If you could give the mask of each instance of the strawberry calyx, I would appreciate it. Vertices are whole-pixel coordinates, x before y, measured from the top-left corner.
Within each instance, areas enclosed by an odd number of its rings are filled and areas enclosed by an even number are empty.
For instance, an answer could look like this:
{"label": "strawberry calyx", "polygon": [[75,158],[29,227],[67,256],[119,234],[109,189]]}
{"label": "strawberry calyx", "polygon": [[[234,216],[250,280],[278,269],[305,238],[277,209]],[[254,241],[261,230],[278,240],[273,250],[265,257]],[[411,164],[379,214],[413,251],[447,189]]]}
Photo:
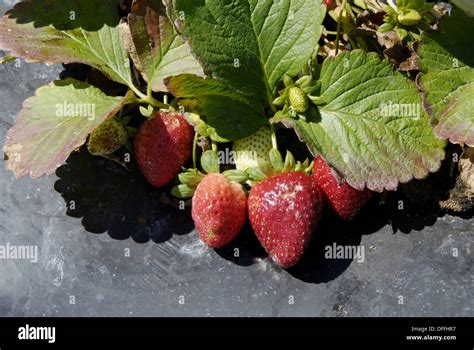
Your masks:
{"label": "strawberry calyx", "polygon": [[312,76],[308,75],[304,75],[294,82],[292,78],[286,75],[283,80],[285,88],[279,91],[279,95],[272,103],[276,106],[281,108],[272,119],[271,122],[276,122],[280,119],[290,117],[297,117],[301,119],[306,119],[305,114],[309,111],[310,105],[314,98],[313,95],[318,94],[320,89],[320,82],[313,80]]}
{"label": "strawberry calyx", "polygon": [[286,151],[285,161],[280,153],[276,148],[269,151],[270,164],[264,163],[259,163],[259,166],[247,169],[246,172],[251,183],[251,185],[282,173],[295,172],[303,172],[309,175],[313,168],[314,162],[310,163],[308,159],[302,162],[296,160],[290,151]]}
{"label": "strawberry calyx", "polygon": [[[208,150],[203,153],[200,160],[202,171],[198,170],[197,168],[183,169],[183,172],[178,175],[178,178],[180,183],[172,188],[171,193],[175,197],[183,199],[189,198],[193,196],[198,186],[206,175],[214,173],[221,173],[219,161],[217,154],[214,150]],[[245,172],[234,169],[223,171],[222,174],[229,182],[244,183],[249,179],[249,175]]]}

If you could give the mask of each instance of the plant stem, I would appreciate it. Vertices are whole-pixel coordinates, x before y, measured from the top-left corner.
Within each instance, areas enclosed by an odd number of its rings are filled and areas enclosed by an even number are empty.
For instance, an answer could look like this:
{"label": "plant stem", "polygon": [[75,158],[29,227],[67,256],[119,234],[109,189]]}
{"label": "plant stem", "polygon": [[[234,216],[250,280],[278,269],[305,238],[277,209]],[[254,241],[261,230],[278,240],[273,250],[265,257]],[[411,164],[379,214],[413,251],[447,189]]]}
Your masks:
{"label": "plant stem", "polygon": [[217,149],[218,151],[217,145],[215,141],[211,140],[211,143],[212,151],[217,154]]}
{"label": "plant stem", "polygon": [[156,100],[155,98],[146,96],[142,94],[144,96],[139,96],[140,98],[135,100],[138,103],[148,104],[156,108],[163,109],[168,109],[169,107],[169,105],[164,104]]}
{"label": "plant stem", "polygon": [[353,50],[358,48],[359,47],[357,43],[349,36],[349,35],[348,33],[348,38],[350,43]]}
{"label": "plant stem", "polygon": [[193,167],[195,169],[197,169],[197,148],[198,134],[199,133],[195,132],[195,136],[194,137],[192,153]]}
{"label": "plant stem", "polygon": [[335,55],[337,56],[339,49],[340,32],[341,28],[341,24],[342,14],[345,9],[346,5],[346,0],[343,0],[339,14],[337,22],[337,26],[336,43],[336,51]]}
{"label": "plant stem", "polygon": [[273,124],[270,124],[271,135],[272,147],[273,149],[278,150],[278,145],[275,130],[275,128]]}
{"label": "plant stem", "polygon": [[137,87],[132,84],[133,85],[129,85],[129,87],[136,95],[137,96],[141,99],[146,99],[147,97],[147,95],[146,95],[140,91]]}
{"label": "plant stem", "polygon": [[153,90],[152,89],[151,84],[148,84],[147,89],[147,97],[152,97]]}
{"label": "plant stem", "polygon": [[311,71],[311,67],[310,66],[309,61],[308,61],[303,68],[303,75],[310,75]]}
{"label": "plant stem", "polygon": [[152,95],[152,90],[150,86],[151,85],[148,85],[147,90],[147,94],[142,93],[133,83],[129,85],[129,88],[134,92],[136,96],[133,100],[133,102],[138,103],[148,104],[152,106],[153,107],[161,109],[167,109],[171,106],[164,104],[156,100]]}

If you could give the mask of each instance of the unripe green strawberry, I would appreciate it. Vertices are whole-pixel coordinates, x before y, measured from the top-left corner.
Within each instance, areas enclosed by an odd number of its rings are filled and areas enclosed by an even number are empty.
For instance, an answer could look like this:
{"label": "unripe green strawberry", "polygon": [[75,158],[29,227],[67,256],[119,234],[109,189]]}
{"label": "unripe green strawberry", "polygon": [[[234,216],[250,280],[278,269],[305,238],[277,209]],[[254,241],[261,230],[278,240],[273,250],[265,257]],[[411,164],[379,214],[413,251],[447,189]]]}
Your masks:
{"label": "unripe green strawberry", "polygon": [[400,24],[407,26],[412,26],[418,24],[422,19],[422,17],[419,12],[413,9],[410,9],[410,10],[403,13],[398,14],[397,19]]}
{"label": "unripe green strawberry", "polygon": [[291,106],[296,113],[305,113],[309,106],[309,104],[308,98],[305,92],[300,88],[296,86],[294,86],[289,89],[289,93],[288,97],[290,106]]}
{"label": "unripe green strawberry", "polygon": [[237,169],[243,171],[247,170],[249,168],[257,167],[259,162],[263,162],[270,163],[269,152],[272,148],[271,130],[267,127],[263,127],[254,134],[241,140],[234,142],[233,147],[234,161]]}
{"label": "unripe green strawberry", "polygon": [[114,119],[111,119],[106,121],[93,131],[89,138],[87,146],[89,152],[93,155],[98,156],[102,156],[109,155],[113,153],[119,149],[126,143],[127,139],[127,132],[122,123]]}

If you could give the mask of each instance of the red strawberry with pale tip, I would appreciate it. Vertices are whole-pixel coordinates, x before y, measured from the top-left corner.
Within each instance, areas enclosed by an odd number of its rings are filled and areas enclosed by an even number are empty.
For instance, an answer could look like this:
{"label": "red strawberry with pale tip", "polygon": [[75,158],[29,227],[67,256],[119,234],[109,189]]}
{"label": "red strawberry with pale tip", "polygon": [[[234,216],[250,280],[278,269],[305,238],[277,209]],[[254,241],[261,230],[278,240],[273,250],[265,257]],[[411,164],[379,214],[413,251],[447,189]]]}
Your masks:
{"label": "red strawberry with pale tip", "polygon": [[192,146],[194,135],[194,131],[181,114],[175,113],[170,113],[158,112],[155,117],[148,120],[142,124],[134,141],[134,146],[135,156],[140,169],[143,174],[151,184],[157,187],[161,187],[166,185],[172,181],[178,174],[191,157],[192,153]]}
{"label": "red strawberry with pale tip", "polygon": [[339,184],[330,167],[322,157],[317,157],[314,162],[313,175],[314,182],[321,188],[326,201],[335,213],[342,219],[347,221],[352,220],[367,203],[373,194],[370,190],[366,189],[362,191],[356,190],[347,183]]}
{"label": "red strawberry with pale tip", "polygon": [[247,203],[248,203],[249,219],[257,237],[262,245],[269,255],[276,263],[284,268],[294,265],[301,259],[310,239],[320,220],[323,206],[323,198],[321,192],[315,184],[311,177],[303,172],[285,172],[266,179],[255,185],[250,192]]}
{"label": "red strawberry with pale tip", "polygon": [[247,201],[245,193],[242,187],[239,183],[227,180],[224,175],[217,173],[212,173],[205,176],[198,185],[192,200],[192,216],[197,230],[201,239],[209,246],[213,248],[220,248],[228,244],[238,235],[246,221],[247,211]]}

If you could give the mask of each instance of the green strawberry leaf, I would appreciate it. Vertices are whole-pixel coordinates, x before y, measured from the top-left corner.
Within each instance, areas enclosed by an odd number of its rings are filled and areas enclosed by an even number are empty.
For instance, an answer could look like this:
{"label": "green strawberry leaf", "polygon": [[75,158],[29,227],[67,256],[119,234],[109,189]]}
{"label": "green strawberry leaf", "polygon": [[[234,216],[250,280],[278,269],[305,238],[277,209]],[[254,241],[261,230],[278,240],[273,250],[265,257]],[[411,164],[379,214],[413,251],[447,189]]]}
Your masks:
{"label": "green strawberry leaf", "polygon": [[466,14],[471,17],[474,17],[474,9],[472,5],[472,0],[451,0],[451,3],[455,4],[457,6],[464,11],[465,11]]}
{"label": "green strawberry leaf", "polygon": [[104,121],[114,116],[128,100],[129,96],[123,97],[110,97],[104,94],[101,90],[86,83],[71,79],[54,82],[37,90],[36,95],[26,100],[14,126],[9,130],[3,150],[7,169],[13,171],[17,177],[31,176],[31,179],[54,173],[55,169],[66,161],[70,153],[85,143],[88,135]]}
{"label": "green strawberry leaf", "polygon": [[446,17],[441,24],[441,32],[426,32],[423,36],[423,40],[419,48],[419,64],[421,72],[418,82],[424,93],[424,107],[431,116],[434,127],[434,132],[438,137],[447,139],[453,143],[474,146],[474,116],[472,112],[474,108],[474,57],[471,52],[474,45],[474,18],[467,17],[463,12],[455,8],[451,17]]}
{"label": "green strawberry leaf", "polygon": [[167,91],[163,81],[167,77],[187,73],[202,76],[204,75],[202,68],[199,63],[192,55],[189,46],[175,32],[172,24],[166,15],[165,7],[160,0],[141,0],[135,2],[132,8],[132,13],[128,15],[128,23],[124,22],[120,24],[120,29],[125,46],[129,52],[136,68],[141,72],[143,77],[154,91]]}
{"label": "green strawberry leaf", "polygon": [[238,0],[234,1],[214,0],[201,1],[187,0],[165,0],[169,14],[181,34],[188,39],[193,51],[203,65],[206,74],[247,95],[261,98],[266,101],[271,102],[281,79],[286,74],[293,76],[297,74],[309,60],[317,44],[322,31],[322,22],[325,15],[325,7],[320,0],[294,0],[290,1],[272,0]]}
{"label": "green strawberry leaf", "polygon": [[260,127],[266,124],[267,120],[264,116],[263,107],[248,97],[240,94],[232,90],[225,85],[213,79],[205,79],[192,75],[184,74],[165,79],[165,83],[168,89],[174,96],[178,97],[178,104],[184,107],[189,111],[198,114],[203,118],[205,122],[215,129],[218,137],[232,141],[240,139],[250,135],[257,131]]}
{"label": "green strawberry leaf", "polygon": [[133,85],[129,57],[121,42],[118,26],[119,20],[117,5],[117,1],[109,0],[94,1],[84,0],[32,0],[21,2],[0,19],[0,49],[9,51],[15,56],[24,58],[30,61],[37,61],[49,64],[53,64],[77,62],[90,65],[100,70],[113,80],[131,86]]}
{"label": "green strawberry leaf", "polygon": [[436,138],[433,134],[427,117],[423,112],[421,97],[414,83],[400,74],[385,60],[381,61],[376,54],[356,50],[341,54],[335,58],[324,61],[321,72],[321,94],[317,109],[313,107],[306,117],[306,121],[286,118],[284,122],[287,126],[292,126],[303,141],[307,143],[308,147],[314,156],[321,155],[340,173],[344,176],[349,184],[358,189],[368,188],[375,191],[390,190],[396,189],[399,182],[407,182],[414,178],[425,178],[429,171],[437,171],[444,156],[444,141]]}

